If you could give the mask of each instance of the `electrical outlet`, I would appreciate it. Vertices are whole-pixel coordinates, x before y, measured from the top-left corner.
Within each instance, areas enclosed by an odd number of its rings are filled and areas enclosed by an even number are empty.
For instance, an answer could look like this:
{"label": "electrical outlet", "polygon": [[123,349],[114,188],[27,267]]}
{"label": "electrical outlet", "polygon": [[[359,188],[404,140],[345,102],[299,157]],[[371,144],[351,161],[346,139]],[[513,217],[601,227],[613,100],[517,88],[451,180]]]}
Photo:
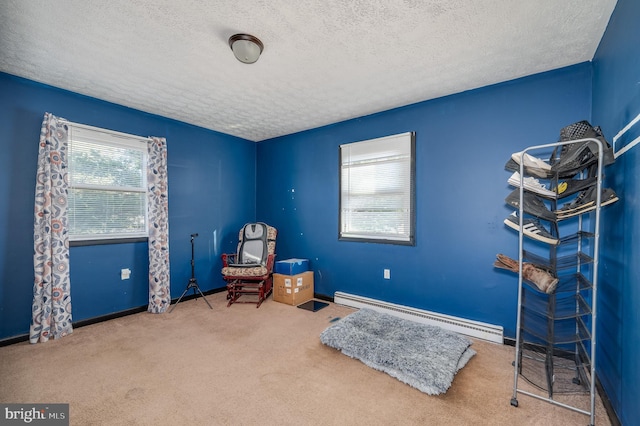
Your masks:
{"label": "electrical outlet", "polygon": [[390,269],[384,269],[383,273],[384,279],[390,279]]}
{"label": "electrical outlet", "polygon": [[126,280],[130,278],[131,270],[127,268],[123,269],[121,269],[121,280]]}

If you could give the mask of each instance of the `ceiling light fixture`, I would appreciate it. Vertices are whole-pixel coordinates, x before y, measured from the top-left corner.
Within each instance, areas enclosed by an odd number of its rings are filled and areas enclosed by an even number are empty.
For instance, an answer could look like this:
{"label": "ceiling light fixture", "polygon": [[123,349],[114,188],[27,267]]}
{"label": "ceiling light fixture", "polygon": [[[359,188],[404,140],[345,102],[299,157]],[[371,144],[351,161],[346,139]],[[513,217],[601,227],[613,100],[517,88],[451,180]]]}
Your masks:
{"label": "ceiling light fixture", "polygon": [[229,44],[236,58],[241,62],[248,64],[255,63],[258,59],[264,48],[263,43],[257,38],[251,35],[245,34],[234,34],[229,39]]}

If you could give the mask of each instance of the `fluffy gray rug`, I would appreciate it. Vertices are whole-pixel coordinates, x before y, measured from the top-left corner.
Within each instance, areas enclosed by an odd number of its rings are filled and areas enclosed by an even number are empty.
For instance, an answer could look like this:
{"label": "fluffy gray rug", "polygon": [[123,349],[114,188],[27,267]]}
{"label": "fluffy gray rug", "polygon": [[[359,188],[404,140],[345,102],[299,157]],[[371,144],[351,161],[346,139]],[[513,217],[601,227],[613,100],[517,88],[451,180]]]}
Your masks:
{"label": "fluffy gray rug", "polygon": [[361,361],[372,368],[382,371],[415,388],[430,395],[444,394],[450,387],[455,375],[476,353],[470,346],[472,342],[465,337],[439,327],[422,324],[368,309],[362,309],[347,316],[321,332],[320,339],[323,344],[338,349],[344,354]]}

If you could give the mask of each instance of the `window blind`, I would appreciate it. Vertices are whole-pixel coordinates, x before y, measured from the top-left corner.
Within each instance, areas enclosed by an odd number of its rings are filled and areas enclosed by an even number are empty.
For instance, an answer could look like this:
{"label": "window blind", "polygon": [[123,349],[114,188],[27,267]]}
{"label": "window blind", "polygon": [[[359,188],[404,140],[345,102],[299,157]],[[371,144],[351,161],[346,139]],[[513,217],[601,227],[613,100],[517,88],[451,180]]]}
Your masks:
{"label": "window blind", "polygon": [[70,125],[69,158],[69,224],[70,240],[77,240],[137,237],[147,236],[146,184],[147,151],[146,144],[136,137],[128,137],[99,129]]}
{"label": "window blind", "polygon": [[361,239],[413,242],[413,167],[414,137],[412,132],[365,141],[340,145],[341,172],[340,209],[340,237],[344,239]]}

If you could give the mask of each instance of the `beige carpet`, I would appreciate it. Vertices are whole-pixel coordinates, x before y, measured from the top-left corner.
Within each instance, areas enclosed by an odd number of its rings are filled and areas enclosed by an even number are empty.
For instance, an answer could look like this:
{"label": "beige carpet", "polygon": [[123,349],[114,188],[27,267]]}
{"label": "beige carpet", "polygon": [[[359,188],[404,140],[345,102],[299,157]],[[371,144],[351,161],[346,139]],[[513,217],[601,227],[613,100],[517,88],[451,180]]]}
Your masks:
{"label": "beige carpet", "polygon": [[[224,293],[207,296],[215,309],[210,310],[202,299],[181,302],[171,314],[157,315],[142,313],[76,329],[72,335],[59,340],[37,345],[22,343],[0,348],[0,403],[69,403],[71,425],[464,425],[587,425],[589,417],[521,394],[518,409],[510,405],[513,387],[514,348],[475,340],[473,347],[478,353],[456,377],[446,395],[430,396],[319,343],[319,334],[336,318],[343,317],[354,310],[333,304],[315,313],[268,300],[257,310],[253,304],[227,306]],[[598,400],[596,425],[610,424],[602,405]],[[570,402],[575,405],[581,401],[588,407],[588,396],[572,396]]]}

